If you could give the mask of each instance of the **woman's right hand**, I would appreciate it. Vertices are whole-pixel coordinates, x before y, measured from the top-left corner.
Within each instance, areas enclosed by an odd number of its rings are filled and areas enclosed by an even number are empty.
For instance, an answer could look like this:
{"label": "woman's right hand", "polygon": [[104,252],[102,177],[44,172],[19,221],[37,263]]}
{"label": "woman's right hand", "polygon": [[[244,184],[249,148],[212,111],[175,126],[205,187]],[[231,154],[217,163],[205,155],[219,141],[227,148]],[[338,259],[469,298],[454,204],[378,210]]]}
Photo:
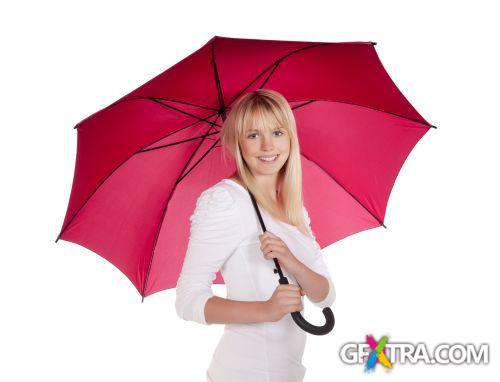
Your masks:
{"label": "woman's right hand", "polygon": [[301,296],[305,295],[304,291],[297,285],[291,284],[278,284],[270,299],[265,302],[268,320],[269,321],[274,322],[278,321],[286,314],[294,312],[301,311],[303,307]]}

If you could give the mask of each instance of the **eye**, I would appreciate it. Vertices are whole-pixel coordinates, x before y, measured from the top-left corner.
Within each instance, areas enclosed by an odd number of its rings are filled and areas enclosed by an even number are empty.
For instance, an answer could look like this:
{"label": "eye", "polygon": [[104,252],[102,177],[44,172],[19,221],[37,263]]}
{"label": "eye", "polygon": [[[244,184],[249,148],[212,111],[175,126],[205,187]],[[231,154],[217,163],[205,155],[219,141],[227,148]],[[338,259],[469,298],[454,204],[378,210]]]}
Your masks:
{"label": "eye", "polygon": [[[283,134],[285,133],[280,130],[276,130],[272,133],[277,133],[281,134],[277,136],[280,136],[285,135]],[[257,133],[253,133],[249,135],[248,134],[248,138],[249,138],[253,139],[256,134],[257,136]]]}

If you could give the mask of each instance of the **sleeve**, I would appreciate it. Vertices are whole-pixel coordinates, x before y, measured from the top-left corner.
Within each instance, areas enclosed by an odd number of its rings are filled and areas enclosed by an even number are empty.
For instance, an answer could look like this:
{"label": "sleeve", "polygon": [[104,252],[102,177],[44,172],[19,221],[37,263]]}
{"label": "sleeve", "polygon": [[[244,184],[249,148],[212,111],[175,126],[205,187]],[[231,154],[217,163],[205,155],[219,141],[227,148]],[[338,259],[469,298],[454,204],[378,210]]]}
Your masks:
{"label": "sleeve", "polygon": [[316,306],[322,308],[331,306],[336,298],[336,294],[332,279],[327,266],[324,261],[320,246],[317,242],[314,234],[310,226],[310,218],[307,210],[304,206],[303,208],[306,221],[307,227],[313,239],[314,243],[314,249],[315,249],[312,260],[308,265],[311,269],[327,278],[329,286],[329,291],[326,297],[322,301],[316,302],[311,301],[308,296],[306,296],[311,303]]}
{"label": "sleeve", "polygon": [[190,236],[181,272],[177,282],[175,307],[178,316],[184,320],[193,321],[206,325],[210,325],[205,318],[204,310],[207,300],[214,295],[211,284],[216,277],[216,273],[230,256],[244,238],[241,216],[238,216],[235,200],[229,191],[222,185],[215,185],[201,193],[196,203],[195,211],[190,218]]}

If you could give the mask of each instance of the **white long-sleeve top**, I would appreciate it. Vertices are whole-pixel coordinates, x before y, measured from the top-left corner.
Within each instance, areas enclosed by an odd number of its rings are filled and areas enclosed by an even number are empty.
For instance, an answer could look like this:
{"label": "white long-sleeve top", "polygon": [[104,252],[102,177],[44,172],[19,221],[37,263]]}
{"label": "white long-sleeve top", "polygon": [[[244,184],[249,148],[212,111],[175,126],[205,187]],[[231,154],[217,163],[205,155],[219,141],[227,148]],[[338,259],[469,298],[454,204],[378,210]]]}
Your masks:
{"label": "white long-sleeve top", "polygon": [[[175,307],[179,318],[208,325],[204,313],[205,303],[214,295],[211,285],[216,276],[219,269],[226,285],[228,299],[242,301],[265,301],[270,298],[278,285],[279,275],[274,273],[274,261],[265,259],[260,248],[259,235],[263,233],[248,191],[232,179],[222,179],[221,181],[202,192],[196,203],[195,211],[190,218],[191,223],[189,243],[181,272],[177,282]],[[218,382],[302,382],[306,369],[301,362],[306,340],[306,333],[296,325],[290,314],[286,314],[279,321],[241,324],[225,324],[224,332],[216,348],[206,375],[207,381]],[[316,272],[326,277],[329,283],[329,292],[323,301],[311,303],[320,308],[331,306],[335,298],[335,291],[328,269],[324,262],[320,247],[312,233],[312,237],[305,235],[296,227],[276,219],[260,208],[266,229],[282,239],[297,259]],[[282,267],[283,274],[288,278],[289,283],[297,285],[297,280]],[[303,206],[304,213],[310,230],[310,220],[307,211]]]}

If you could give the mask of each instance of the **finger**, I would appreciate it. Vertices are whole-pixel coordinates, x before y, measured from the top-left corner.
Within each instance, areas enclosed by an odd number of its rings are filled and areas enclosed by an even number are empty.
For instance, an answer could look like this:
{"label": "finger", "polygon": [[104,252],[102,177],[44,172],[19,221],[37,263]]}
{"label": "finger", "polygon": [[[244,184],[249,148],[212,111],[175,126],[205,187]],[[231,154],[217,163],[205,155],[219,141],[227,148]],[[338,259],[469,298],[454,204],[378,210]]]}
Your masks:
{"label": "finger", "polygon": [[289,290],[290,293],[299,298],[300,298],[305,295],[305,292],[301,289],[295,290],[297,289],[292,289],[294,290]]}
{"label": "finger", "polygon": [[265,234],[259,235],[259,239],[260,238],[264,240],[274,240],[281,241],[281,238],[275,235],[268,234],[267,231]]}
{"label": "finger", "polygon": [[280,295],[285,296],[291,297],[295,297],[299,295],[299,293],[297,293],[297,291],[286,289],[281,291],[280,290]]}
{"label": "finger", "polygon": [[263,249],[270,245],[274,245],[278,247],[284,247],[283,243],[279,241],[273,241],[269,239],[262,240],[260,248]]}
{"label": "finger", "polygon": [[274,245],[269,245],[265,247],[263,251],[264,254],[268,254],[272,252],[271,251],[274,253],[277,252],[281,252],[279,247],[278,247]]}
{"label": "finger", "polygon": [[265,255],[265,259],[269,260],[278,259],[276,260],[281,261],[282,257],[282,254],[279,252],[274,250],[272,251],[271,251]]}
{"label": "finger", "polygon": [[290,312],[291,313],[295,312],[299,312],[303,310],[303,305],[301,304],[295,304]]}
{"label": "finger", "polygon": [[270,259],[275,257],[277,258],[280,254],[281,253],[280,249],[275,247],[276,246],[268,246],[263,252],[264,256],[266,259]]}
{"label": "finger", "polygon": [[265,237],[265,241],[268,243],[281,244],[283,244],[282,240],[278,238],[267,237],[266,239]]}
{"label": "finger", "polygon": [[291,298],[294,298],[299,300],[301,299],[300,294],[299,292],[295,291],[285,290],[280,292],[280,296]]}
{"label": "finger", "polygon": [[284,252],[283,248],[277,245],[271,245],[271,244],[266,246],[261,249],[263,255],[267,255],[268,254],[272,251],[274,253],[284,253]]}
{"label": "finger", "polygon": [[296,298],[286,297],[288,298],[284,298],[281,300],[283,305],[288,306],[294,306],[301,305],[302,302],[301,302],[300,298]]}
{"label": "finger", "polygon": [[266,230],[266,232],[260,235],[259,234],[259,238],[264,239],[262,240],[266,239],[266,240],[271,238],[274,236],[271,236]]}
{"label": "finger", "polygon": [[264,233],[264,234],[259,235],[259,240],[264,241],[269,240],[270,238],[270,236]]}

